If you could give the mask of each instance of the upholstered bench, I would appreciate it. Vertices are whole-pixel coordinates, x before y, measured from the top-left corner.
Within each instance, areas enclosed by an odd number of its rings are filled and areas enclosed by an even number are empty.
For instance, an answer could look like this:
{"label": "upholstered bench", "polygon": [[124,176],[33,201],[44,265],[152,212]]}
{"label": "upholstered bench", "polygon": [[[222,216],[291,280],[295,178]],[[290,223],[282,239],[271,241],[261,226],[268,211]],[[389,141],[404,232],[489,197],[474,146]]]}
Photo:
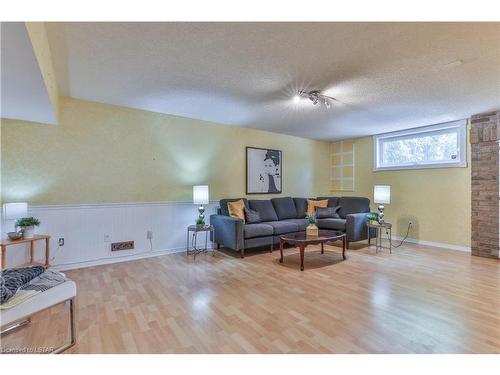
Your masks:
{"label": "upholstered bench", "polygon": [[75,310],[76,285],[72,280],[68,280],[60,284],[43,292],[36,294],[25,301],[17,305],[7,309],[0,309],[0,326],[2,327],[1,336],[11,333],[29,324],[32,315],[59,304],[69,302],[69,308],[70,341],[53,350],[52,353],[61,353],[75,344],[76,340]]}

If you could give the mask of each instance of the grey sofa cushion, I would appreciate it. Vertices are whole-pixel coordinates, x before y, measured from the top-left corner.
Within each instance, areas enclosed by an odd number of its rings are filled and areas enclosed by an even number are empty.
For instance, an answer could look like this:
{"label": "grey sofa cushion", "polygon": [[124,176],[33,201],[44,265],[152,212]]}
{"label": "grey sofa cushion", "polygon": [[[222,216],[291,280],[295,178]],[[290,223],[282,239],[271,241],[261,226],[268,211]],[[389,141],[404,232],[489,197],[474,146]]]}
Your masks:
{"label": "grey sofa cushion", "polygon": [[274,230],[272,226],[267,224],[262,223],[259,223],[255,224],[245,224],[243,227],[244,237],[245,239],[250,238],[260,237],[267,236],[272,236],[274,232]]}
{"label": "grey sofa cushion", "polygon": [[297,224],[286,220],[282,221],[278,221],[266,222],[265,224],[273,227],[274,231],[274,235],[278,235],[282,234],[295,232],[299,231],[298,226]]}
{"label": "grey sofa cushion", "polygon": [[244,209],[245,217],[245,222],[249,224],[253,224],[262,222],[259,212],[250,209],[245,207]]}
{"label": "grey sofa cushion", "polygon": [[294,201],[291,197],[282,197],[278,198],[272,198],[271,201],[275,210],[279,220],[291,219],[297,217],[297,213]]}
{"label": "grey sofa cushion", "polygon": [[318,207],[316,209],[316,217],[317,219],[328,218],[340,218],[338,211],[340,210],[340,206],[335,206],[337,207],[328,207],[324,208]]}
{"label": "grey sofa cushion", "polygon": [[370,199],[363,197],[340,197],[338,204],[342,208],[338,211],[341,218],[345,219],[348,214],[363,213],[370,212]]}
{"label": "grey sofa cushion", "polygon": [[327,199],[328,201],[328,207],[335,207],[340,205],[339,202],[340,198],[338,197],[318,197],[317,200],[323,200]]}
{"label": "grey sofa cushion", "polygon": [[301,219],[305,218],[307,210],[307,198],[293,198],[294,203],[296,208],[297,215],[296,216],[297,219]]}
{"label": "grey sofa cushion", "polygon": [[239,201],[237,200],[243,199],[245,207],[249,208],[248,201],[246,198],[234,198],[232,199],[221,199],[219,203],[221,212],[219,213],[222,215],[229,216],[229,213],[227,203],[230,202]]}
{"label": "grey sofa cushion", "polygon": [[340,230],[345,231],[346,227],[346,221],[345,219],[337,218],[339,219],[333,218],[326,218],[324,219],[319,219],[317,220],[317,224],[318,228],[323,229],[327,229]]}
{"label": "grey sofa cushion", "polygon": [[249,208],[258,212],[259,212],[262,222],[273,221],[277,221],[278,217],[270,200],[249,200]]}
{"label": "grey sofa cushion", "polygon": [[283,221],[286,222],[290,222],[294,223],[298,225],[298,231],[305,231],[307,226],[309,225],[309,221],[307,219],[303,218],[299,219],[287,219]]}

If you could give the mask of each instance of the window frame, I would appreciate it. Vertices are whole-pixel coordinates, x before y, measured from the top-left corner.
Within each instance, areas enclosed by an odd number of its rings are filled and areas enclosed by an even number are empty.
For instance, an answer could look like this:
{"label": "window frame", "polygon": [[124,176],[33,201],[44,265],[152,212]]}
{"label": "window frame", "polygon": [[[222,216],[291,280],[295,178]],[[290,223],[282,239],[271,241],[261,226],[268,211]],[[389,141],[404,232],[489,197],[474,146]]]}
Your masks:
{"label": "window frame", "polygon": [[[455,121],[411,129],[380,134],[373,136],[373,171],[401,170],[414,169],[443,168],[462,168],[467,167],[467,119]],[[381,147],[384,141],[391,140],[399,140],[409,138],[415,135],[419,135],[426,136],[447,133],[449,129],[456,129],[458,137],[458,156],[457,161],[443,162],[434,162],[402,164],[391,166],[381,166],[380,160],[381,160],[383,148]]]}

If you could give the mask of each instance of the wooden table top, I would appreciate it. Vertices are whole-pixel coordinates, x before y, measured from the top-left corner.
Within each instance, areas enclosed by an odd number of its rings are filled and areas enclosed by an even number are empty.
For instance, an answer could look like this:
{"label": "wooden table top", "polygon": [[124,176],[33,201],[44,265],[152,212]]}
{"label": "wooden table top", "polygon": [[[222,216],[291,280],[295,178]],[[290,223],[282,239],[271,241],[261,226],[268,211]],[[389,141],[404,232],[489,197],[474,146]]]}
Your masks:
{"label": "wooden table top", "polygon": [[11,240],[7,238],[6,239],[2,239],[1,244],[3,246],[14,245],[16,244],[27,243],[38,240],[46,239],[50,239],[50,235],[45,235],[39,234],[41,235],[34,235],[33,238],[24,238],[17,240]]}

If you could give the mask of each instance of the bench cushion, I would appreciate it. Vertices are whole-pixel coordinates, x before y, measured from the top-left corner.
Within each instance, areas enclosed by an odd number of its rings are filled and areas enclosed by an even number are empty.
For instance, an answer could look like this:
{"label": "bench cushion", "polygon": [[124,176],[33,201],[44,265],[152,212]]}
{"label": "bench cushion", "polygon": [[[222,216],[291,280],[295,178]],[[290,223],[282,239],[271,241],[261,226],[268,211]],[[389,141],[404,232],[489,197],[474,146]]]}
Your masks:
{"label": "bench cushion", "polygon": [[346,227],[346,220],[341,218],[337,219],[333,218],[328,218],[324,219],[319,219],[317,220],[317,224],[318,228],[323,229],[327,229],[340,230],[345,231]]}
{"label": "bench cushion", "polygon": [[244,237],[245,239],[259,237],[268,236],[272,236],[274,232],[273,227],[269,225],[266,224],[268,223],[256,223],[254,224],[245,224],[243,227]]}
{"label": "bench cushion", "polygon": [[271,201],[273,205],[279,220],[292,219],[297,217],[297,213],[294,201],[291,197],[282,197],[278,198],[272,198]]}
{"label": "bench cushion", "polygon": [[296,218],[299,219],[303,219],[306,217],[307,209],[307,198],[293,198],[293,199],[296,209],[297,214]]}
{"label": "bench cushion", "polygon": [[23,302],[11,308],[0,310],[1,316],[1,325],[3,326],[32,315],[37,312],[72,298],[76,296],[76,285],[72,280],[68,280],[60,284],[41,293],[39,293]]}
{"label": "bench cushion", "polygon": [[370,212],[370,199],[363,197],[340,197],[338,203],[340,207],[339,214],[341,218],[345,219],[348,214],[363,213]]}
{"label": "bench cushion", "polygon": [[264,224],[270,225],[274,230],[274,235],[278,235],[287,233],[296,232],[299,230],[297,224],[290,221],[285,220],[283,221],[279,221],[267,222]]}
{"label": "bench cushion", "polygon": [[288,219],[284,221],[287,222],[291,222],[297,225],[298,227],[298,231],[305,231],[307,226],[309,225],[309,221],[307,219],[303,218],[299,219]]}
{"label": "bench cushion", "polygon": [[328,207],[332,207],[339,206],[339,197],[318,197],[317,200],[328,200]]}
{"label": "bench cushion", "polygon": [[269,200],[249,200],[249,205],[250,209],[257,211],[260,215],[262,222],[273,221],[277,221],[278,217],[273,206],[272,202]]}

